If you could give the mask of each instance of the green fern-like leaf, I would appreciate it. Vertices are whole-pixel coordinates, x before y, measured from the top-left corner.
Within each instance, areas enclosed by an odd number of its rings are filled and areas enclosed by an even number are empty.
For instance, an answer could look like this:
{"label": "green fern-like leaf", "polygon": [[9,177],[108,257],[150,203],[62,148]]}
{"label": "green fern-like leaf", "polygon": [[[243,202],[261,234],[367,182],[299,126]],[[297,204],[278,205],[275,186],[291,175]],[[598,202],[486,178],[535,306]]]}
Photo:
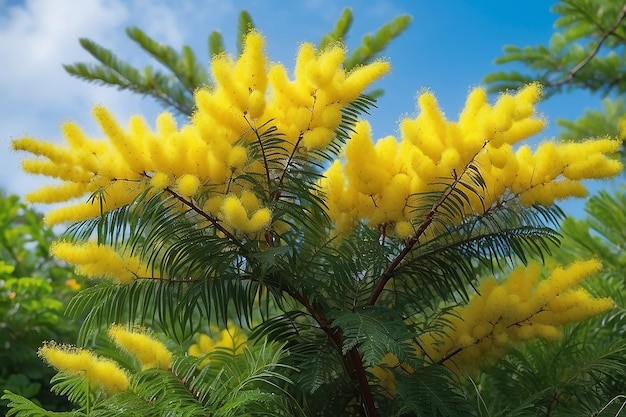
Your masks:
{"label": "green fern-like leaf", "polygon": [[239,56],[242,52],[242,47],[244,43],[245,37],[249,31],[255,28],[252,18],[247,11],[244,10],[240,12],[238,20],[237,41],[237,51]]}
{"label": "green fern-like leaf", "polygon": [[321,40],[318,45],[318,49],[321,50],[325,49],[327,46],[337,42],[345,41],[345,39],[353,21],[353,17],[352,12],[350,8],[344,8],[340,16],[335,25],[331,31],[322,36]]}
{"label": "green fern-like leaf", "polygon": [[624,93],[626,86],[626,79],[624,75],[624,63],[620,51],[624,45],[623,18],[622,5],[615,2],[609,3],[598,0],[567,0],[558,2],[552,7],[552,11],[558,15],[552,37],[543,45],[520,47],[508,45],[504,49],[504,55],[495,61],[499,64],[521,64],[527,68],[527,74],[522,75],[519,71],[498,72],[488,75],[485,79],[489,92],[500,92],[506,89],[516,89],[533,80],[544,85],[545,97],[576,88],[600,93],[608,96],[611,92]]}
{"label": "green fern-like leaf", "polygon": [[334,316],[333,325],[341,329],[343,340],[342,353],[345,354],[350,350],[358,346],[363,353],[363,360],[368,364],[373,365],[378,364],[387,353],[392,353],[402,362],[412,359],[415,349],[408,341],[413,337],[397,310],[371,306],[362,310],[353,312],[339,312]]}
{"label": "green fern-like leaf", "polygon": [[410,15],[401,15],[386,23],[376,31],[373,35],[369,34],[364,35],[360,45],[353,51],[352,55],[348,58],[344,64],[344,68],[348,71],[360,65],[364,65],[371,62],[377,54],[383,51],[392,40],[403,32],[409,25],[412,19]]}
{"label": "green fern-like leaf", "polygon": [[588,416],[596,412],[611,399],[623,391],[626,381],[623,374],[623,357],[626,351],[624,340],[608,345],[599,345],[591,338],[585,337],[585,333],[600,325],[600,319],[595,318],[568,327],[561,341],[554,343],[542,341],[533,341],[511,352],[508,356],[486,371],[484,378],[484,392],[489,394],[487,401],[493,409],[505,410],[532,403],[536,409],[542,409],[553,415],[573,415]]}
{"label": "green fern-like leaf", "polygon": [[400,372],[396,372],[395,377],[397,384],[397,400],[399,404],[399,409],[396,415],[435,416],[447,417],[466,416],[471,416],[475,415],[474,409],[466,397],[454,385],[448,370],[442,366],[434,365],[420,368],[418,375],[405,375]]}
{"label": "green fern-like leaf", "polygon": [[12,393],[7,390],[2,397],[3,400],[9,400],[8,406],[9,408],[6,414],[6,417],[65,417],[79,417],[86,416],[85,413],[77,410],[70,412],[54,412],[48,411],[35,404],[31,401],[19,395]]}

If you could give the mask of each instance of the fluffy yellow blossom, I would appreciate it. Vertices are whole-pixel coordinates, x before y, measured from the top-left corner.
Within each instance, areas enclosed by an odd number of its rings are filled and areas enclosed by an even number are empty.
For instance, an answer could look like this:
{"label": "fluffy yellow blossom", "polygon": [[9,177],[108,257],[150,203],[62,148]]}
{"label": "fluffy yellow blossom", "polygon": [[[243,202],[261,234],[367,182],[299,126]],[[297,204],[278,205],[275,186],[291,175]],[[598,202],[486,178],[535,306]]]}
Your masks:
{"label": "fluffy yellow blossom", "polygon": [[541,96],[539,85],[531,84],[513,95],[503,93],[493,106],[487,103],[487,95],[481,87],[472,91],[457,121],[448,121],[438,107],[433,93],[425,92],[418,97],[419,115],[403,120],[400,125],[400,140],[390,137],[378,140],[375,145],[368,125],[364,122],[358,122],[345,148],[345,160],[336,162],[325,173],[320,185],[325,195],[329,214],[334,220],[339,232],[349,231],[358,221],[365,220],[373,227],[384,225],[396,225],[395,232],[403,238],[415,233],[411,224],[421,223],[420,212],[412,209],[419,205],[419,193],[443,190],[442,181],[466,175],[470,164],[478,168],[485,184],[480,198],[468,192],[469,204],[464,202],[463,211],[468,214],[481,211],[516,196],[526,206],[538,203],[550,206],[554,201],[570,197],[582,197],[588,192],[580,180],[614,176],[622,170],[622,164],[608,156],[619,149],[621,141],[608,139],[592,140],[580,143],[543,143],[534,152],[528,145],[521,145],[515,152],[513,146],[539,132],[544,127],[544,120],[535,116],[534,106]]}
{"label": "fluffy yellow blossom", "polygon": [[[30,138],[13,140],[13,149],[30,153],[33,157],[22,162],[26,172],[56,179],[60,184],[46,185],[27,195],[28,201],[35,203],[64,203],[46,214],[45,219],[49,225],[90,219],[127,205],[147,190],[152,193],[175,193],[184,198],[208,195],[208,215],[221,217],[227,227],[252,235],[266,228],[273,218],[269,207],[245,203],[243,194],[250,191],[251,185],[233,184],[236,177],[242,174],[270,175],[262,152],[249,152],[252,142],[260,141],[265,130],[272,129],[273,136],[284,139],[284,156],[290,155],[296,146],[304,153],[329,146],[342,120],[342,110],[371,84],[389,70],[389,65],[381,60],[346,73],[342,67],[346,53],[343,47],[335,45],[318,52],[312,44],[303,44],[298,51],[293,80],[283,65],[270,63],[264,51],[264,37],[254,29],[246,36],[241,54],[236,60],[224,53],[214,57],[210,66],[215,88],[198,90],[194,97],[197,109],[189,123],[179,127],[171,114],[166,112],[158,116],[153,129],[142,117],[133,116],[125,127],[103,106],[95,106],[93,114],[104,136],[100,139],[91,138],[74,123],[64,124],[62,128],[66,143],[54,144]],[[102,272],[96,269],[88,271],[91,275]]]}
{"label": "fluffy yellow blossom", "polygon": [[382,359],[380,363],[369,368],[369,371],[378,379],[379,383],[385,390],[385,394],[389,397],[394,397],[396,390],[396,382],[392,370],[401,371],[408,373],[413,373],[414,369],[409,365],[401,363],[393,353],[387,353]]}
{"label": "fluffy yellow blossom", "polygon": [[[581,281],[600,270],[601,263],[596,259],[576,262],[566,267],[556,267],[546,279],[540,280],[541,266],[535,262],[525,267],[519,266],[501,284],[493,277],[483,280],[478,289],[478,294],[472,297],[468,304],[452,309],[447,316],[448,325],[439,331],[420,335],[416,340],[415,349],[418,354],[433,362],[440,362],[456,372],[471,370],[493,361],[505,353],[513,344],[538,338],[553,341],[561,337],[561,326],[582,320],[609,310],[615,305],[610,298],[594,298],[579,285]],[[411,374],[415,371],[408,365],[399,361],[395,355],[388,353],[379,363],[370,366],[369,371],[376,377],[388,396],[393,397],[397,389],[393,371]]]}
{"label": "fluffy yellow blossom", "polygon": [[159,189],[163,189],[169,186],[170,182],[168,175],[162,172],[156,172],[152,177],[150,183],[152,187]]}
{"label": "fluffy yellow blossom", "polygon": [[190,197],[194,195],[198,190],[200,186],[200,182],[197,176],[193,175],[187,175],[184,175],[177,180],[177,190],[181,196],[186,197]]}
{"label": "fluffy yellow blossom", "polygon": [[65,281],[65,285],[69,287],[72,291],[78,291],[82,288],[81,284],[79,284],[75,278],[72,278]]}
{"label": "fluffy yellow blossom", "polygon": [[[198,335],[197,342],[190,346],[188,352],[190,356],[202,357],[212,352],[216,349],[226,349],[234,355],[238,355],[242,353],[247,344],[247,337],[240,327],[229,321],[226,328],[220,329],[216,326],[212,326],[210,335],[202,333]],[[208,363],[208,361],[203,363]]]}
{"label": "fluffy yellow blossom", "polygon": [[109,327],[108,335],[115,344],[123,350],[133,355],[141,364],[143,369],[156,368],[168,369],[171,365],[172,359],[172,353],[166,348],[164,344],[156,340],[140,329],[130,331],[119,325]]}
{"label": "fluffy yellow blossom", "polygon": [[48,343],[39,349],[38,353],[47,363],[61,372],[70,375],[79,375],[85,378],[93,389],[97,389],[111,395],[128,390],[130,384],[126,372],[121,369],[118,364],[111,360],[98,357],[94,354],[84,349],[79,349],[71,346],[59,345],[52,343]]}
{"label": "fluffy yellow blossom", "polygon": [[539,280],[540,268],[536,262],[526,267],[518,267],[502,283],[498,283],[493,277],[483,281],[478,288],[478,295],[472,297],[467,305],[455,308],[449,314],[450,326],[445,328],[442,333],[427,333],[418,337],[418,345],[424,355],[434,362],[440,361],[454,370],[478,366],[482,362],[495,358],[513,343],[536,338],[554,340],[560,338],[560,327],[565,324],[579,321],[611,309],[614,305],[610,298],[594,298],[577,285],[584,279],[600,270],[602,266],[598,260],[589,260],[574,263],[565,268],[556,268],[547,279]]}
{"label": "fluffy yellow blossom", "polygon": [[50,250],[51,254],[61,260],[75,265],[78,273],[90,278],[107,278],[116,282],[125,283],[130,282],[138,277],[151,277],[157,273],[149,268],[138,257],[120,254],[110,247],[105,245],[100,245],[96,242],[91,241],[82,243],[72,243],[65,241],[57,241],[52,244]]}
{"label": "fluffy yellow blossom", "polygon": [[271,211],[266,208],[260,208],[257,210],[250,216],[243,204],[241,200],[233,196],[228,196],[222,203],[222,216],[225,222],[235,229],[240,230],[246,233],[255,233],[260,231],[268,226],[271,220]]}

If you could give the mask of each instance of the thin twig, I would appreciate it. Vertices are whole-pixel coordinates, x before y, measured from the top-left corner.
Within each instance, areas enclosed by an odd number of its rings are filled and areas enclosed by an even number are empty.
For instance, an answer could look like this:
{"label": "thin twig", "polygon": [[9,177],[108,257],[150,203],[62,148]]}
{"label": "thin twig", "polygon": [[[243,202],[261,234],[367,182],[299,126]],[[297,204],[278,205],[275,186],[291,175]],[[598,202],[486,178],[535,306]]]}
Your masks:
{"label": "thin twig", "polygon": [[252,125],[251,121],[247,118],[244,113],[244,119],[250,128],[254,133],[259,144],[259,145],[263,159],[263,165],[264,163],[267,185],[268,189],[268,193],[271,193],[271,187],[270,168],[268,162],[264,145],[260,135],[256,127]]}
{"label": "thin twig", "polygon": [[432,223],[439,209],[459,185],[461,181],[478,154],[483,150],[486,143],[476,153],[465,166],[461,174],[454,173],[454,181],[446,188],[441,196],[433,205],[426,215],[426,216],[413,235],[407,241],[404,248],[388,266],[381,276],[366,305],[373,305],[378,299],[387,283],[392,277],[396,269],[403,260],[418,242],[420,238],[426,230]]}
{"label": "thin twig", "polygon": [[301,131],[291,153],[290,154],[286,162],[285,161],[285,166],[279,178],[277,186],[273,196],[274,202],[280,198],[280,191],[284,182],[286,174],[291,167],[291,165],[295,157],[296,152],[297,152],[301,142],[303,139],[303,134],[305,133]]}
{"label": "thin twig", "polygon": [[243,243],[238,239],[228,230],[221,225],[216,218],[212,217],[197,206],[196,206],[192,200],[188,200],[183,197],[168,187],[166,187],[165,190],[193,211],[201,216],[211,223],[215,228],[221,232],[240,248],[244,248]]}
{"label": "thin twig", "polygon": [[596,56],[602,45],[610,35],[614,33],[624,20],[626,17],[626,3],[620,13],[614,25],[605,31],[600,38],[595,47],[584,59],[568,72],[567,76],[560,80],[548,83],[549,86],[560,86],[572,81],[576,74]]}

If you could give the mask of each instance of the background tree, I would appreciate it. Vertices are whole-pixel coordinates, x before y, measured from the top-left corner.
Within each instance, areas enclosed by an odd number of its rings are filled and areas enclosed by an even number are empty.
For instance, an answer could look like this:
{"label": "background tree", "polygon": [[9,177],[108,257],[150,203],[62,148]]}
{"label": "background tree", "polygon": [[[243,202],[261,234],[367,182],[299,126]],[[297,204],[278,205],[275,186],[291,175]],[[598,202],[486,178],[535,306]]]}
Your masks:
{"label": "background tree", "polygon": [[528,70],[525,74],[520,70],[514,70],[495,72],[486,76],[485,80],[490,92],[494,93],[517,88],[531,82],[538,82],[543,85],[545,98],[577,89],[586,90],[604,97],[602,110],[588,110],[578,121],[558,120],[557,123],[562,129],[559,137],[564,140],[571,140],[608,135],[624,138],[626,133],[623,129],[626,106],[623,96],[626,92],[626,61],[624,57],[624,49],[626,45],[626,4],[619,1],[607,2],[600,0],[567,0],[556,3],[551,10],[559,16],[555,23],[555,32],[547,45],[521,47],[508,44],[504,49],[504,55],[496,60],[498,64],[519,66]]}
{"label": "background tree", "polygon": [[[603,272],[585,285],[588,290],[596,295],[611,295],[618,307],[605,315],[571,326],[560,344],[533,343],[525,346],[482,375],[481,383],[490,387],[483,390],[484,415],[499,415],[498,411],[517,407],[519,411],[541,409],[545,415],[590,415],[598,410],[606,399],[614,399],[603,412],[607,415],[617,415],[623,412],[626,388],[624,358],[626,346],[623,336],[626,325],[624,236],[626,205],[623,188],[612,192],[602,191],[587,202],[585,219],[567,218],[562,227],[565,242],[554,254],[556,259],[563,261],[594,256],[601,258],[605,266]],[[555,25],[555,32],[548,44],[531,47],[506,46],[504,56],[495,61],[501,64],[521,64],[526,73],[519,70],[495,72],[484,78],[491,92],[501,92],[535,80],[543,84],[547,97],[576,89],[583,89],[603,96],[602,109],[585,111],[582,117],[574,121],[562,119],[557,122],[561,128],[559,138],[565,142],[608,135],[622,139],[626,138],[625,73],[624,48],[626,44],[626,3],[615,2],[568,0],[557,3],[552,10],[559,15]],[[620,155],[624,159],[623,146]]]}
{"label": "background tree", "polygon": [[[9,389],[54,410],[67,408],[71,405],[64,398],[52,395],[50,391],[50,380],[54,373],[38,359],[36,351],[43,341],[52,339],[67,343],[73,342],[80,326],[63,314],[66,304],[83,282],[73,278],[72,269],[53,258],[48,251],[56,235],[51,229],[43,225],[42,217],[13,195],[9,196],[0,191],[0,341],[0,390]],[[0,413],[7,412],[5,400],[0,405]]]}

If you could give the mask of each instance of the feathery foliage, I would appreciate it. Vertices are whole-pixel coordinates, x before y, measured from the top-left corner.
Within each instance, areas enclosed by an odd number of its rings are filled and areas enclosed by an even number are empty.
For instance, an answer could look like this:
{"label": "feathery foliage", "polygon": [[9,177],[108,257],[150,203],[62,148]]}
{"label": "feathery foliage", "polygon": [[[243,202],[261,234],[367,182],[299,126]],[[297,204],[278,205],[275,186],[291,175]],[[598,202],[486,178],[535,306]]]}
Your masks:
{"label": "feathery foliage", "polygon": [[504,48],[505,55],[497,59],[497,64],[520,63],[532,70],[530,74],[525,74],[515,71],[492,73],[485,77],[485,82],[489,85],[492,92],[518,88],[530,82],[540,82],[544,87],[547,97],[567,89],[579,88],[608,95],[614,93],[621,94],[626,91],[626,83],[623,58],[621,58],[626,38],[626,26],[624,22],[626,11],[622,2],[605,2],[601,0],[561,0],[552,7],[552,11],[560,16],[555,23],[555,32],[547,45],[521,47],[509,45]]}
{"label": "feathery foliage", "polygon": [[[565,218],[562,227],[562,246],[553,252],[554,258],[562,262],[595,257],[601,259],[604,265],[602,272],[585,283],[585,290],[596,296],[610,296],[616,304],[615,308],[601,316],[569,327],[560,344],[552,345],[529,343],[483,375],[479,385],[481,394],[486,397],[484,415],[514,415],[513,408],[519,410],[521,415],[535,415],[536,408],[544,415],[578,415],[611,416],[622,415],[624,408],[624,349],[625,307],[623,246],[626,239],[623,230],[626,208],[625,191],[621,188],[611,192],[601,191],[587,202],[584,219]],[[548,45],[523,48],[508,46],[498,63],[520,63],[526,68],[528,75],[513,71],[490,74],[485,79],[492,91],[501,91],[534,79],[544,84],[547,96],[575,89],[581,89],[604,96],[601,110],[588,110],[577,120],[557,120],[561,130],[559,137],[562,141],[573,141],[588,137],[612,136],[623,140],[625,136],[624,80],[623,76],[626,8],[623,2],[561,0],[552,9],[560,15],[555,24],[555,31]],[[623,145],[619,157],[624,160]]]}
{"label": "feathery foliage", "polygon": [[[195,106],[193,95],[196,89],[212,85],[208,69],[188,45],[184,45],[180,51],[160,43],[137,27],[131,27],[126,30],[126,35],[153,59],[163,66],[164,71],[149,65],[141,69],[134,67],[120,58],[110,50],[87,38],[80,38],[80,44],[98,63],[77,63],[64,65],[65,70],[71,75],[87,81],[128,91],[153,98],[165,107],[174,110],[181,115],[189,116],[194,112]],[[401,15],[381,27],[373,34],[364,35],[361,43],[345,61],[344,66],[347,70],[369,63],[381,53],[391,41],[400,35],[410,25],[411,17],[407,15]],[[332,43],[345,41],[353,20],[351,9],[345,7],[332,30],[323,36],[319,44],[320,51]],[[240,12],[237,28],[237,53],[241,55],[244,36],[256,26],[249,13],[244,10]],[[212,31],[207,39],[209,59],[222,53],[226,50],[224,39],[219,31]],[[377,96],[383,93],[381,89],[372,93]]]}
{"label": "feathery foliage", "polygon": [[[554,267],[549,282],[536,282],[539,267],[532,263],[534,282],[520,282],[519,267],[506,279],[513,266],[540,259],[550,266],[548,255],[561,239],[556,229],[562,216],[553,199],[581,195],[585,190],[579,179],[617,175],[622,166],[608,157],[618,144],[606,139],[560,148],[547,145],[533,153],[527,146],[514,153],[511,147],[544,127],[533,115],[540,88],[533,84],[490,105],[482,88],[472,92],[458,121],[447,121],[429,92],[419,96],[420,116],[402,121],[400,140],[388,136],[375,144],[362,117],[373,107],[374,100],[362,91],[388,70],[388,64],[371,59],[408,25],[409,19],[401,16],[366,38],[349,59],[342,47],[328,45],[345,38],[352,16],[346,10],[333,30],[322,39],[320,51],[308,43],[299,48],[292,82],[281,65],[266,66],[262,37],[252,28],[252,19],[244,12],[238,24],[241,47],[235,60],[222,53],[224,42],[218,34],[209,36],[212,81],[189,96],[209,74],[185,47],[180,54],[131,28],[127,34],[172,73],[153,83],[95,43],[87,49],[103,64],[95,68],[67,67],[82,77],[153,96],[181,113],[194,113],[189,123],[179,129],[170,113],[159,116],[155,132],[135,117],[126,131],[100,106],[93,111],[111,145],[105,148],[85,136],[75,124],[63,127],[71,147],[62,149],[31,139],[15,140],[14,148],[47,158],[64,185],[30,193],[31,200],[88,200],[47,214],[47,222],[72,224],[51,251],[99,283],[77,295],[68,306],[70,314],[85,318],[78,344],[86,345],[112,326],[129,339],[112,341],[125,354],[100,356],[85,348],[49,344],[40,349],[40,356],[59,371],[55,387],[89,415],[274,415],[439,416],[476,415],[471,396],[461,389],[459,370],[465,364],[448,360],[491,347],[498,355],[509,346],[508,335],[517,340],[553,336],[557,326],[605,311],[612,305],[609,299],[580,298],[581,318],[559,302],[597,267],[597,262],[575,264],[566,271]],[[15,415],[40,412],[35,407],[8,393]],[[432,355],[447,339],[460,344],[439,358]],[[593,166],[571,164],[582,150],[592,156]],[[51,168],[30,160],[25,169],[47,173]],[[499,327],[513,313],[522,318],[503,330]],[[479,323],[466,334],[454,335],[465,323]]]}
{"label": "feathery foliage", "polygon": [[[624,117],[626,111],[622,97],[626,90],[624,49],[626,45],[626,4],[618,1],[610,2],[599,0],[561,0],[552,7],[552,11],[559,15],[555,23],[555,31],[548,43],[544,45],[522,47],[509,45],[504,48],[504,55],[496,60],[499,65],[520,64],[527,70],[523,73],[516,70],[494,72],[483,78],[490,92],[495,93],[517,88],[531,82],[542,83],[546,97],[574,90],[584,90],[603,95],[602,110],[585,110],[584,114],[576,120],[558,119],[557,124],[562,129],[558,137],[564,141],[580,140],[584,138],[609,136],[623,139],[626,135]],[[620,157],[625,160],[623,149]]]}

